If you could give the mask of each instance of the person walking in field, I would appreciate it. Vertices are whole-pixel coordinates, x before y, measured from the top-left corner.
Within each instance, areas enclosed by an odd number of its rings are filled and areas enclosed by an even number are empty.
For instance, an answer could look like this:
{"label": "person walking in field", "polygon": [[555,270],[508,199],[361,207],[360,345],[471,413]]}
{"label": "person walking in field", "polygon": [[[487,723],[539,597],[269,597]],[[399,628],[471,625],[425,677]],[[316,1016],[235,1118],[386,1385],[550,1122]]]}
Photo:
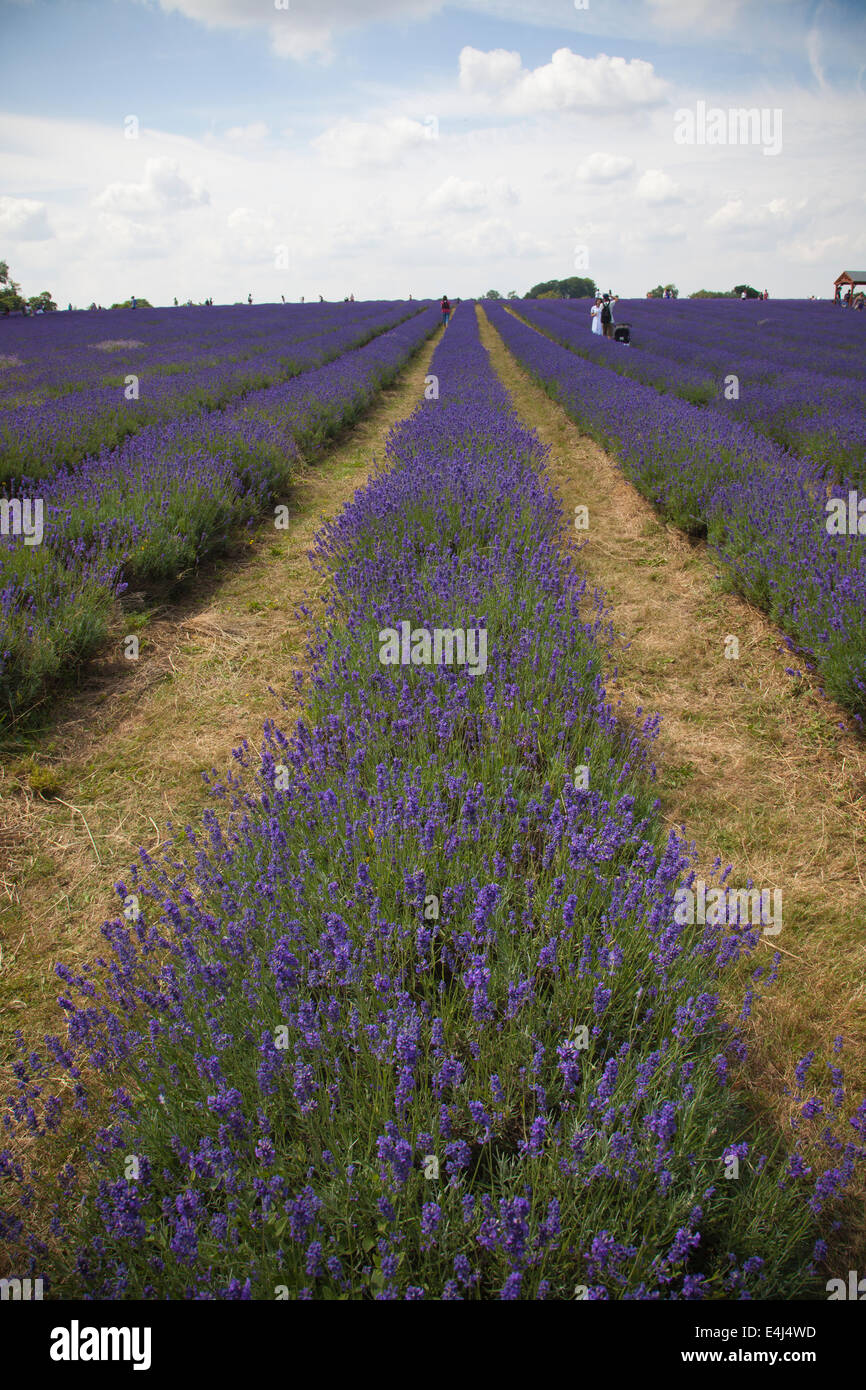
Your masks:
{"label": "person walking in field", "polygon": [[602,301],[597,296],[591,308],[591,330],[594,335],[602,336],[602,326],[600,317],[602,306]]}
{"label": "person walking in field", "polygon": [[451,313],[451,306],[447,296],[443,296],[440,307],[442,315],[442,323],[443,327],[448,325]]}
{"label": "person walking in field", "polygon": [[613,337],[613,318],[609,296],[604,296],[600,314],[600,319],[603,336],[608,339]]}

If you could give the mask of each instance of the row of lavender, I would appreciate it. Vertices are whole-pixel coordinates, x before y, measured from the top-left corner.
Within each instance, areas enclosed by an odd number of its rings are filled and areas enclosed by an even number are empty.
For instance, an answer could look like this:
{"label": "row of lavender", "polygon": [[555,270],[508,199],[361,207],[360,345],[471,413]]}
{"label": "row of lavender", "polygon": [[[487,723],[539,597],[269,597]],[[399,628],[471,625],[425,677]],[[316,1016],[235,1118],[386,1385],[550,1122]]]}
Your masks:
{"label": "row of lavender", "polygon": [[[211,788],[227,819],[210,812],[156,863],[143,851],[128,884],[117,884],[125,916],[105,926],[110,961],[77,974],[59,967],[70,1034],[21,1059],[6,1124],[30,1129],[34,1169],[69,1148],[65,1127],[113,1085],[111,1113],[80,1161],[62,1167],[47,1240],[36,1237],[33,1183],[10,1151],[0,1161],[12,1199],[0,1219],[0,1234],[28,1253],[53,1295],[99,1298],[500,1299],[687,1299],[809,1296],[823,1281],[812,1263],[830,1257],[820,1233],[865,1150],[866,1101],[846,1125],[843,1079],[834,1058],[822,1082],[806,1056],[796,1069],[798,1127],[789,1146],[763,1134],[732,1085],[745,1048],[721,1015],[718,988],[759,936],[733,909],[721,925],[685,926],[674,905],[677,885],[689,862],[684,841],[664,828],[650,789],[653,717],[640,730],[620,724],[601,684],[607,616],[561,545],[562,515],[544,478],[545,449],[517,419],[480,343],[472,305],[460,307],[431,367],[441,389],[389,438],[390,469],[369,482],[318,539],[316,557],[333,596],[326,624],[314,639],[305,717],[290,737],[267,725],[260,757],[236,749],[237,772]],[[755,968],[742,1016],[776,969]],[[437,634],[448,632],[452,659],[436,660]]]}
{"label": "row of lavender", "polygon": [[[633,381],[556,344],[546,335],[526,326],[500,306],[492,305],[487,311],[511,351],[583,427],[618,457],[626,474],[666,517],[694,535],[706,534],[733,586],[771,615],[801,652],[817,663],[826,689],[860,720],[866,715],[866,554],[866,516],[859,513],[855,482],[828,485],[816,475],[815,468],[742,423]],[[605,344],[610,351],[629,352],[615,343]]]}
{"label": "row of lavender", "polygon": [[[339,312],[322,315],[319,307],[285,309],[282,314],[246,308],[213,312],[218,323],[207,355],[177,360],[175,344],[170,347],[170,365],[160,361],[149,343],[130,340],[117,347],[122,368],[109,378],[61,396],[50,395],[0,409],[0,482],[10,494],[85,458],[113,447],[151,424],[175,421],[196,411],[220,409],[248,392],[261,390],[330,361],[417,313],[419,306],[389,303],[340,305]],[[70,359],[64,354],[53,370],[67,371]],[[147,334],[145,311],[136,327]],[[259,319],[255,341],[249,336],[251,324]]]}
{"label": "row of lavender", "polygon": [[866,483],[866,419],[862,406],[866,384],[866,320],[830,305],[743,302],[732,315],[730,302],[702,302],[687,312],[673,301],[626,301],[617,306],[617,317],[632,324],[632,341],[627,353],[610,340],[590,334],[590,316],[584,304],[524,301],[515,306],[522,316],[568,347],[635,380],[749,423],[751,427],[820,470],[821,476],[839,483],[850,477],[862,488]]}
{"label": "row of lavender", "polygon": [[24,482],[30,501],[39,503],[40,536],[31,507],[30,536],[10,533],[0,541],[0,721],[27,709],[49,683],[68,670],[104,637],[114,598],[129,584],[173,577],[224,542],[230,528],[253,521],[275,495],[285,494],[300,453],[316,449],[355,419],[436,327],[436,311],[430,307],[329,364],[298,375],[286,382],[245,396],[230,409],[192,415],[172,423],[149,426],[114,450],[107,450],[39,483]]}

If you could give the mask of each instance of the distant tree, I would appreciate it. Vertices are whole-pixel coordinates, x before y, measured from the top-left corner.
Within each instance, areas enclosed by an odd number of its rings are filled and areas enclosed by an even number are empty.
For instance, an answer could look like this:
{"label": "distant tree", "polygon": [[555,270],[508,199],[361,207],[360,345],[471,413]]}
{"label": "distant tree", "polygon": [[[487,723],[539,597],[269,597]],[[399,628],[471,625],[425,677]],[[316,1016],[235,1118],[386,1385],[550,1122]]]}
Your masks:
{"label": "distant tree", "polygon": [[752,287],[746,284],[742,284],[734,287],[733,295],[740,297],[745,292],[746,298],[752,298],[757,299],[762,297],[761,293]]}
{"label": "distant tree", "polygon": [[57,305],[52,298],[48,291],[43,291],[39,295],[30,297],[28,301],[28,306],[31,312],[34,313],[39,311],[46,312],[57,311]]}
{"label": "distant tree", "polygon": [[654,298],[664,298],[666,292],[670,298],[678,298],[679,292],[677,287],[671,283],[663,285],[658,285],[647,293],[647,297]]}
{"label": "distant tree", "polygon": [[517,299],[518,297],[517,291],[512,289],[508,291],[507,296],[508,299],[511,300]]}
{"label": "distant tree", "polygon": [[0,260],[0,311],[5,315],[10,312],[24,310],[26,306],[26,302],[20,293],[20,285],[11,278],[8,265],[5,261]]}
{"label": "distant tree", "polygon": [[553,297],[571,299],[595,297],[596,289],[594,281],[587,277],[573,276],[562,280],[551,280],[537,284],[527,294],[527,298]]}
{"label": "distant tree", "polygon": [[704,289],[690,293],[689,299],[726,298],[737,297],[734,291],[711,291]]}
{"label": "distant tree", "polygon": [[[110,307],[113,309],[131,309],[131,300],[113,303]],[[136,297],[136,307],[154,307],[146,299]]]}
{"label": "distant tree", "polygon": [[494,289],[486,291],[484,298],[491,300],[499,300],[503,297],[499,291]]}

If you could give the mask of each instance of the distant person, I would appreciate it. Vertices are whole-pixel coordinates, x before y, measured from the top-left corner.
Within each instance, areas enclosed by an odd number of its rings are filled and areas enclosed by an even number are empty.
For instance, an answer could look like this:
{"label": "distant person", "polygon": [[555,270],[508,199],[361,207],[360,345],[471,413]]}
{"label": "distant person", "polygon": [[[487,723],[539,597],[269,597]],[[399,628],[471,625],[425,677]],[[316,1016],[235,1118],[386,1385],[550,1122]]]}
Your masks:
{"label": "distant person", "polygon": [[178,301],[176,296],[175,295],[173,302],[175,307],[179,306],[178,305]]}
{"label": "distant person", "polygon": [[850,308],[852,307],[852,289],[853,288],[849,287],[844,297],[844,301],[845,307]]}
{"label": "distant person", "polygon": [[353,293],[350,293],[349,300],[349,302],[354,303],[355,301],[355,297]]}
{"label": "distant person", "polygon": [[321,295],[320,293],[318,298],[320,303],[324,302],[322,294]]}
{"label": "distant person", "polygon": [[249,305],[252,305],[253,301],[251,293],[248,294],[248,299],[247,301]]}
{"label": "distant person", "polygon": [[130,305],[131,303],[131,309],[134,310],[136,309],[136,297],[131,295]]}
{"label": "distant person", "polygon": [[285,303],[285,298],[284,294],[281,294],[281,301],[284,305]]}
{"label": "distant person", "polygon": [[72,308],[71,301],[68,305],[68,311],[72,311]]}
{"label": "distant person", "polygon": [[442,327],[447,326],[450,317],[451,307],[448,297],[443,295],[440,306],[442,318]]}
{"label": "distant person", "polygon": [[591,330],[594,335],[602,335],[602,327],[600,318],[602,302],[597,296],[590,310],[591,318]]}
{"label": "distant person", "polygon": [[607,295],[603,297],[600,318],[604,338],[612,338],[613,334],[613,317],[610,299]]}

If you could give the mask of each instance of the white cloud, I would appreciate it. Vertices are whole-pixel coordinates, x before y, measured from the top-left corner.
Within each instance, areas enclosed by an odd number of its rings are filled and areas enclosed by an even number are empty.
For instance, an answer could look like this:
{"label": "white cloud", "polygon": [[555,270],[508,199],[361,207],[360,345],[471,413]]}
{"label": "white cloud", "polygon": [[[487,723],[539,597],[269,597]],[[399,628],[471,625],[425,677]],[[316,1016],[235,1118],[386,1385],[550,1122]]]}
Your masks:
{"label": "white cloud", "polygon": [[820,42],[820,32],[816,27],[807,32],[805,43],[806,52],[812,74],[821,89],[825,88],[827,84],[821,59]]}
{"label": "white cloud", "polygon": [[0,196],[0,237],[10,240],[39,241],[51,238],[53,234],[48,222],[46,204],[31,199]]}
{"label": "white cloud", "polygon": [[620,111],[657,105],[664,99],[668,84],[656,76],[652,64],[640,59],[628,60],[603,54],[588,59],[564,47],[555,51],[549,63],[530,70],[522,69],[519,54],[496,50],[486,53],[467,46],[460,53],[460,85],[464,92],[483,96],[507,113],[527,115],[544,112],[574,110],[597,111]]}
{"label": "white cloud", "polygon": [[745,231],[764,228],[773,223],[778,224],[788,219],[791,212],[791,205],[787,199],[775,199],[764,204],[756,203],[748,204],[742,197],[731,198],[707,219],[706,225],[716,230],[733,231]]}
{"label": "white cloud", "polygon": [[720,32],[733,30],[739,21],[744,0],[649,0],[650,13],[661,27],[675,29],[692,29],[697,26],[705,31]]}
{"label": "white cloud", "polygon": [[502,89],[513,84],[521,76],[522,62],[519,52],[497,49],[484,52],[466,45],[461,52],[459,62],[459,78],[461,89],[471,93]]}
{"label": "white cloud", "polygon": [[344,168],[354,168],[370,165],[384,166],[396,163],[411,150],[431,141],[432,129],[423,123],[399,115],[378,123],[343,119],[327,130],[311,143],[329,165]]}
{"label": "white cloud", "polygon": [[425,199],[425,206],[432,211],[440,213],[455,212],[472,212],[484,210],[494,203],[515,204],[520,201],[518,194],[505,178],[495,179],[492,185],[476,180],[461,179],[455,176],[449,176]]}
{"label": "white cloud", "polygon": [[833,235],[808,242],[801,241],[782,244],[779,249],[781,254],[788,259],[801,264],[810,265],[817,264],[827,259],[828,252],[841,248],[848,245],[848,238],[843,235]]}
{"label": "white cloud", "polygon": [[670,176],[658,169],[650,169],[645,171],[638,182],[636,190],[637,196],[651,205],[664,205],[681,201],[678,186]]}
{"label": "white cloud", "polygon": [[186,210],[208,204],[211,198],[200,179],[188,180],[181,175],[178,161],[167,158],[147,159],[144,178],[141,183],[112,183],[94,200],[97,207],[108,212],[130,215],[162,214]]}
{"label": "white cloud", "polygon": [[442,9],[445,0],[287,0],[278,9],[276,0],[256,4],[249,0],[160,0],[161,8],[168,12],[177,12],[210,28],[260,28],[268,32],[273,50],[278,56],[296,59],[331,57],[333,41],[340,34],[366,24],[384,21],[402,22],[408,19],[423,19]]}
{"label": "white cloud", "polygon": [[163,258],[169,254],[173,246],[173,240],[164,228],[158,225],[141,223],[124,216],[118,216],[110,212],[99,213],[99,223],[102,233],[99,244],[99,257],[133,263],[141,259]]}
{"label": "white cloud", "polygon": [[226,218],[226,234],[222,249],[230,258],[253,262],[275,263],[277,245],[286,245],[285,238],[278,236],[277,224],[272,215],[241,206],[234,209]]}
{"label": "white cloud", "polygon": [[426,199],[426,204],[432,211],[477,211],[486,207],[489,200],[488,190],[482,182],[460,179],[455,176],[450,176]]}
{"label": "white cloud", "polygon": [[516,256],[521,257],[537,255],[551,249],[544,241],[517,229],[511,223],[499,218],[489,218],[469,228],[456,230],[447,240],[448,251],[453,256],[461,256],[469,260],[488,260]]}
{"label": "white cloud", "polygon": [[583,182],[598,184],[610,183],[629,174],[634,169],[634,161],[631,157],[601,152],[596,152],[585,158],[577,168],[577,178]]}
{"label": "white cloud", "polygon": [[269,133],[268,126],[263,122],[254,122],[248,125],[228,128],[225,133],[225,139],[241,145],[256,144],[266,139]]}

